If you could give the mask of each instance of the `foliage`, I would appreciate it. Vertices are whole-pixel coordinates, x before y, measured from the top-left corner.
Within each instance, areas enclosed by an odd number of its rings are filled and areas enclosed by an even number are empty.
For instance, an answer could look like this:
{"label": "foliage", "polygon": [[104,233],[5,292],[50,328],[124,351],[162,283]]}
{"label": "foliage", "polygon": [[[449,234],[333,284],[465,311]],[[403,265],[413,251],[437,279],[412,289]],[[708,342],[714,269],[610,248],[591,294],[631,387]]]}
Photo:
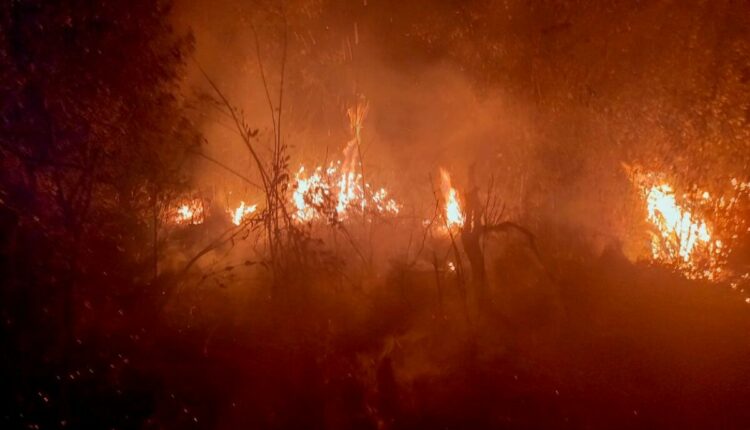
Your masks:
{"label": "foliage", "polygon": [[[115,354],[111,349],[98,356],[87,350],[102,345],[85,334],[93,327],[111,321],[109,333],[121,345],[126,335],[113,327],[125,323],[111,318],[131,311],[132,302],[149,294],[148,283],[153,277],[153,257],[150,245],[154,245],[158,210],[186,184],[183,169],[187,150],[196,143],[198,134],[191,122],[186,102],[179,94],[179,85],[193,41],[189,35],[175,34],[169,23],[170,3],[147,0],[81,2],[24,0],[3,2],[0,11],[0,211],[2,215],[0,265],[3,325],[13,331],[3,336],[3,427],[34,421],[36,415],[53,420],[42,424],[85,427],[123,419],[92,414],[75,403],[75,399],[99,398],[104,409],[114,406],[114,388],[100,382],[77,388],[55,381],[61,374],[73,381],[85,364],[94,372],[103,370]],[[32,398],[35,391],[59,395],[52,414],[38,411]],[[122,413],[142,414],[135,402]],[[150,309],[149,303],[140,303],[143,311]],[[81,338],[88,339],[84,353]]]}

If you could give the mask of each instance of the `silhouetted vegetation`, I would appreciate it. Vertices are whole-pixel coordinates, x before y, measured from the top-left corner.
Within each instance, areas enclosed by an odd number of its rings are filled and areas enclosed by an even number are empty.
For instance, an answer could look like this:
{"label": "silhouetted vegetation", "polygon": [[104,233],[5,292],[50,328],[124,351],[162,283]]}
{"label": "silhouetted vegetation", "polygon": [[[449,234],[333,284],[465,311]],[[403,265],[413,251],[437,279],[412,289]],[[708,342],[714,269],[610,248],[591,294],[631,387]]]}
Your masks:
{"label": "silhouetted vegetation", "polygon": [[[366,1],[212,2],[10,0],[0,8],[0,428],[163,429],[201,428],[326,429],[745,428],[750,421],[750,366],[748,278],[688,279],[672,265],[648,262],[649,226],[625,171],[634,163],[680,181],[677,190],[723,197],[750,179],[750,9],[744,2],[626,2]],[[329,188],[307,204],[323,216],[301,222],[290,200],[299,161],[313,159],[325,166],[347,138],[364,197],[376,195],[364,178],[383,177],[401,203],[397,217],[363,206],[343,217]],[[715,227],[733,235],[726,270],[739,274],[750,271],[746,194],[709,214]],[[466,220],[456,228],[441,217],[444,200],[432,179],[438,163],[453,166]],[[175,220],[177,206],[200,200],[201,222]],[[350,111],[349,136],[339,119],[349,107],[363,101],[367,94],[373,117],[362,125],[366,109]],[[251,197],[259,207],[233,221],[227,213]]]}

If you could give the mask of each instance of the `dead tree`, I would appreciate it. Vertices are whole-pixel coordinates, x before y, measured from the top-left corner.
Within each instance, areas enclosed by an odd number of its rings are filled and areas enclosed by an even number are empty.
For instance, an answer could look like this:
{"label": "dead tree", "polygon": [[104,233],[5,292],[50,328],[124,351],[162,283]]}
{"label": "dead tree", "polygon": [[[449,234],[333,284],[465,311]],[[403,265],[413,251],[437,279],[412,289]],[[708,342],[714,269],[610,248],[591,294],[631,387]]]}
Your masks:
{"label": "dead tree", "polygon": [[464,225],[460,232],[461,242],[471,267],[471,287],[474,292],[476,301],[479,308],[483,307],[487,304],[489,299],[487,290],[486,273],[483,254],[480,242],[484,227],[483,214],[483,209],[479,198],[477,186],[466,192],[465,203],[465,208],[466,216]]}
{"label": "dead tree", "polygon": [[487,194],[483,202],[480,198],[479,187],[474,186],[465,193],[464,201],[465,221],[460,231],[461,242],[468,261],[471,267],[471,286],[478,310],[486,309],[491,301],[484,249],[482,244],[488,235],[499,232],[518,232],[527,241],[529,249],[540,262],[542,261],[536,246],[535,236],[528,229],[514,222],[503,220],[505,209],[496,193],[494,185],[494,178],[491,177],[487,186]]}

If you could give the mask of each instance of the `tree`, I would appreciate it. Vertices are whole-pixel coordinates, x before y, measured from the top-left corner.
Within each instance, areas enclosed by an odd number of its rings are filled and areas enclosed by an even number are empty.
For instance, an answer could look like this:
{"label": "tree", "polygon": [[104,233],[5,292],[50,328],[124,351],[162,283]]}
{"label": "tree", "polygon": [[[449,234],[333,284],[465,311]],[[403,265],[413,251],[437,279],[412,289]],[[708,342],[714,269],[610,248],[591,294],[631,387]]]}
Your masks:
{"label": "tree", "polygon": [[[15,336],[4,349],[6,363],[16,363],[29,378],[37,360],[52,360],[57,367],[71,364],[78,308],[84,302],[96,304],[127,294],[138,294],[147,284],[153,261],[150,252],[143,252],[158,227],[155,212],[186,180],[181,173],[188,149],[198,141],[198,134],[191,122],[187,102],[178,92],[186,58],[193,47],[190,34],[176,34],[169,22],[170,4],[165,1],[138,0],[126,2],[103,0],[94,2],[21,0],[0,4],[0,208],[3,213],[2,236],[11,238],[2,251],[2,314],[15,325]],[[13,402],[5,406],[16,411],[26,407]],[[37,320],[41,308],[50,316]]]}

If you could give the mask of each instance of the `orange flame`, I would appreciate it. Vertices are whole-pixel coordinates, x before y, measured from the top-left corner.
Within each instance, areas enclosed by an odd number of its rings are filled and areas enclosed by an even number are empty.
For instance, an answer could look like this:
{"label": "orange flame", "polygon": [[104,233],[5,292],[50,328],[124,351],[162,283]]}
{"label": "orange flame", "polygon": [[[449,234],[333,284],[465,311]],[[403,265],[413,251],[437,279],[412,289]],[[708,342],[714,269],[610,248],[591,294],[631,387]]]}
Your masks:
{"label": "orange flame", "polygon": [[745,215],[750,199],[750,182],[733,178],[722,187],[720,182],[716,183],[717,197],[693,184],[685,194],[677,195],[673,186],[664,180],[663,175],[625,166],[634,184],[639,188],[644,201],[647,221],[655,227],[651,235],[650,254],[652,261],[671,266],[690,279],[702,279],[710,281],[728,282],[735,289],[750,281],[750,275],[739,266],[730,264],[729,259],[736,244],[750,232]]}
{"label": "orange flame", "polygon": [[459,228],[463,226],[465,221],[465,217],[462,211],[459,200],[457,191],[452,187],[450,175],[446,170],[441,168],[440,170],[441,182],[441,189],[445,206],[444,211],[445,222],[448,228]]}
{"label": "orange flame", "polygon": [[[722,273],[722,268],[727,253],[724,242],[716,237],[709,223],[679,203],[673,187],[669,184],[660,180],[654,180],[659,175],[638,173],[634,178],[635,183],[640,186],[647,210],[647,221],[654,226],[656,231],[651,235],[650,250],[653,261],[673,266],[689,279],[717,280]],[[711,194],[698,191],[681,196],[693,207],[705,207],[712,202]]]}
{"label": "orange flame", "polygon": [[385,215],[397,215],[400,210],[400,206],[394,199],[390,198],[388,193],[383,187],[373,191],[370,184],[365,183],[363,188],[361,175],[344,169],[342,162],[334,162],[324,169],[318,165],[308,177],[304,166],[297,172],[293,186],[292,201],[295,207],[294,219],[304,222],[322,218],[330,220],[334,217],[339,220],[345,220],[351,211],[369,212]]}
{"label": "orange flame", "polygon": [[658,229],[660,233],[660,238],[654,237],[652,241],[652,255],[656,258],[666,255],[672,257],[676,255],[685,263],[689,263],[693,254],[697,251],[699,243],[708,244],[711,240],[711,235],[705,222],[695,218],[690,212],[681,208],[676,202],[674,192],[671,186],[667,184],[654,185],[647,191],[646,196],[648,211],[648,218]]}
{"label": "orange flame", "polygon": [[296,210],[293,217],[297,220],[305,222],[320,218],[330,220],[345,220],[351,211],[368,212],[386,215],[397,215],[401,206],[393,199],[388,196],[388,192],[383,187],[374,191],[370,185],[363,180],[361,162],[359,155],[362,125],[368,111],[368,103],[363,98],[356,107],[347,110],[352,136],[343,150],[343,161],[332,163],[326,168],[319,166],[314,169],[311,175],[306,175],[304,165],[296,174],[291,198]]}

